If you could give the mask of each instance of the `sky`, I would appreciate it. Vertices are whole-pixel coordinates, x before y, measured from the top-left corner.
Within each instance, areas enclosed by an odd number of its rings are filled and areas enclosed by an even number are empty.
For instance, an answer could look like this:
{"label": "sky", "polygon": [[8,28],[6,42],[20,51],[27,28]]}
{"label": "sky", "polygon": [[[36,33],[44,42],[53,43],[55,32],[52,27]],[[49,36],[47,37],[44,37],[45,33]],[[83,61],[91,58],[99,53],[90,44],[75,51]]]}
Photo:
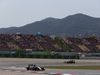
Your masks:
{"label": "sky", "polygon": [[66,17],[70,15],[73,15],[78,13],[82,13],[93,17],[100,18],[100,0],[0,0],[0,28],[5,28],[14,26],[17,27],[23,26],[27,24],[32,23],[36,21],[40,21],[41,20],[49,17],[58,18],[60,19]]}

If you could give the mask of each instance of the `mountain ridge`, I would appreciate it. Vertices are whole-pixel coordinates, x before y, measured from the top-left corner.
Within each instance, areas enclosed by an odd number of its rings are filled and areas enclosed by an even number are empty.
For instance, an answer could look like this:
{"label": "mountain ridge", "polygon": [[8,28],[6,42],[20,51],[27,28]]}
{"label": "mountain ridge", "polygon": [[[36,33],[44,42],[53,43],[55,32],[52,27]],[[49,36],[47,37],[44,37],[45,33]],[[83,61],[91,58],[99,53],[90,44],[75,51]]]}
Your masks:
{"label": "mountain ridge", "polygon": [[[38,32],[42,32],[42,34],[52,35],[61,36],[79,36],[81,34],[90,35],[94,34],[99,37],[100,37],[99,32],[100,32],[99,27],[100,29],[100,18],[95,18],[84,14],[78,13],[80,14],[70,15],[64,18],[60,19],[50,17],[42,20],[41,21],[37,21],[26,25],[20,27],[16,27],[13,29],[14,28],[10,29],[9,27],[8,31],[7,29],[1,30],[0,28],[0,34],[1,32],[6,33],[15,33],[19,32],[23,34],[37,34]],[[3,31],[6,30],[7,30],[7,31]]]}

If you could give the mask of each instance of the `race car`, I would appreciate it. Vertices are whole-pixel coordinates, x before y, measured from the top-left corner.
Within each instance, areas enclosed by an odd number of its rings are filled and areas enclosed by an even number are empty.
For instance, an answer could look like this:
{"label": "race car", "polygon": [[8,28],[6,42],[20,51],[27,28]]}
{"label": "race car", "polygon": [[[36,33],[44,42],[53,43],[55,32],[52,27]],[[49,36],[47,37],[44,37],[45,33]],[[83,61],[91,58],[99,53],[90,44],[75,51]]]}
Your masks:
{"label": "race car", "polygon": [[29,63],[28,67],[26,67],[27,70],[31,70],[38,71],[44,71],[45,70],[44,67],[37,67],[36,65],[30,64]]}
{"label": "race car", "polygon": [[70,60],[69,61],[65,61],[62,63],[75,63],[75,60]]}

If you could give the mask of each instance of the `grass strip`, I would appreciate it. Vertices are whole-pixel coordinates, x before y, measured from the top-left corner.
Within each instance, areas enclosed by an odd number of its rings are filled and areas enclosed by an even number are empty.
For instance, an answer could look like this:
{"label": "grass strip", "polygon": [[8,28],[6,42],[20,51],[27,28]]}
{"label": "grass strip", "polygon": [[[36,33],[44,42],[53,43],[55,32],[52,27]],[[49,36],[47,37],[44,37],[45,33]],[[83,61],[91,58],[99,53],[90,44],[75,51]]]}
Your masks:
{"label": "grass strip", "polygon": [[52,69],[74,69],[87,70],[100,70],[100,66],[45,66],[45,68]]}

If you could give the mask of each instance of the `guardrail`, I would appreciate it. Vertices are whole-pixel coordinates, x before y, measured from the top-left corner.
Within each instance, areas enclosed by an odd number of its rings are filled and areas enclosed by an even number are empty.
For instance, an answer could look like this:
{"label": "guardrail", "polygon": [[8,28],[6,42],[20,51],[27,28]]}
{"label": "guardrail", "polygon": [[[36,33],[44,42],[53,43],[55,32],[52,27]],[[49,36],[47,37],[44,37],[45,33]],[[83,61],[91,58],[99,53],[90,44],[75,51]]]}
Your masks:
{"label": "guardrail", "polygon": [[79,56],[66,56],[54,55],[36,55],[24,54],[0,54],[0,57],[13,58],[39,58],[52,59],[79,59]]}

